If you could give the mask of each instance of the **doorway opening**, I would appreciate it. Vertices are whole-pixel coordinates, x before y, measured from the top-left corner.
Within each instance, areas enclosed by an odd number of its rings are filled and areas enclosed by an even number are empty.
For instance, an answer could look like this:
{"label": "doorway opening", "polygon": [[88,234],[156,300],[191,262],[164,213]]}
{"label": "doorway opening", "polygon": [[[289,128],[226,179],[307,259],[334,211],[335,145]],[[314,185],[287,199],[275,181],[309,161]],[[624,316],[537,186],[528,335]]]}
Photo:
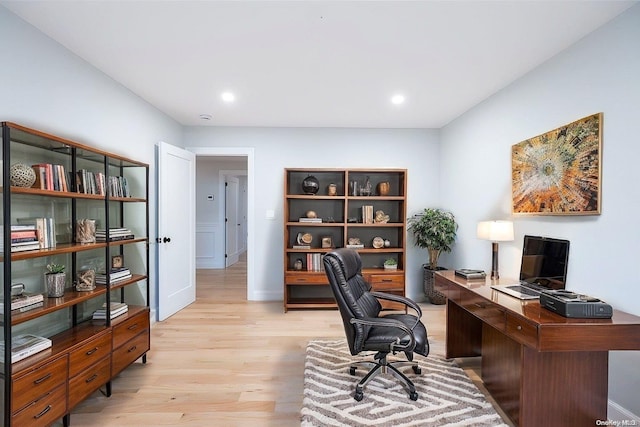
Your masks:
{"label": "doorway opening", "polygon": [[[232,166],[228,167],[221,166],[217,171],[218,176],[237,176],[243,178],[246,197],[242,200],[246,205],[246,218],[241,233],[245,235],[246,250],[234,267],[236,269],[246,267],[246,300],[254,300],[255,288],[254,276],[253,235],[254,219],[252,213],[254,209],[254,148],[206,147],[193,147],[187,149],[196,155],[196,171],[198,175],[199,160],[216,161],[223,164],[232,165],[239,160],[246,162],[246,169],[239,170]],[[224,217],[226,217],[224,200],[225,194],[224,178],[218,180],[218,186],[211,188],[199,188],[199,201],[205,200],[219,203],[211,203],[210,206],[217,208],[218,220],[212,223],[196,224],[196,235],[199,228],[214,235],[214,238],[207,238],[196,244],[196,253],[200,249],[204,252],[214,253],[214,259],[210,261],[219,269],[224,269],[226,265],[226,234]],[[199,257],[196,263],[198,269],[198,260],[203,261]],[[201,209],[207,209],[206,204]],[[213,200],[208,200],[211,195]],[[205,247],[201,245],[211,245]]]}

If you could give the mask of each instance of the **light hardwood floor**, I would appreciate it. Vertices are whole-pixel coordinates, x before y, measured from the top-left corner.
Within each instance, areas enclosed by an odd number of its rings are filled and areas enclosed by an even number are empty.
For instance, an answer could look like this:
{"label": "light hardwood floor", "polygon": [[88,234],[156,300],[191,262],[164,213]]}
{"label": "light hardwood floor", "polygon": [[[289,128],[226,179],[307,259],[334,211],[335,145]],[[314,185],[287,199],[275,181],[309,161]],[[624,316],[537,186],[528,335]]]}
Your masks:
{"label": "light hardwood floor", "polygon": [[[246,263],[242,261],[226,270],[198,270],[197,275],[197,301],[164,322],[152,324],[151,345],[146,366],[138,361],[123,372],[112,382],[112,396],[108,398],[98,392],[75,408],[71,416],[72,427],[96,426],[300,426],[305,346],[310,339],[325,337],[344,338],[344,333],[340,317],[336,310],[306,310],[283,312],[282,302],[247,302],[246,297]],[[442,344],[444,336],[444,306],[424,305],[423,320],[428,328],[430,341]],[[476,367],[472,361],[470,367],[472,376]]]}

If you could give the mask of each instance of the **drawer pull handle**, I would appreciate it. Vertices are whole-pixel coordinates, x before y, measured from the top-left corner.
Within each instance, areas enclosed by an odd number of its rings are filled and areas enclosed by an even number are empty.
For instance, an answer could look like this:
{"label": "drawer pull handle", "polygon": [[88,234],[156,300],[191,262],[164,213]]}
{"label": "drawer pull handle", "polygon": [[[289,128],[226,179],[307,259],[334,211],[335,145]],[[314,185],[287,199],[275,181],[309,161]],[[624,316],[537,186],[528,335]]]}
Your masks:
{"label": "drawer pull handle", "polygon": [[49,373],[44,376],[38,379],[33,381],[34,384],[40,384],[45,381],[51,377],[51,373]]}
{"label": "drawer pull handle", "polygon": [[391,279],[382,279],[382,282],[393,282],[393,280]]}
{"label": "drawer pull handle", "polygon": [[138,326],[138,324],[136,323],[131,325],[126,329],[131,330],[133,330],[137,328]]}
{"label": "drawer pull handle", "polygon": [[133,347],[129,348],[128,352],[132,352],[136,350],[137,348],[137,346],[131,346]]}
{"label": "drawer pull handle", "polygon": [[85,354],[89,356],[90,355],[91,355],[97,351],[98,349],[96,346],[95,348],[86,352]]}
{"label": "drawer pull handle", "polygon": [[521,329],[522,331],[522,326],[520,325],[518,325],[516,329],[520,331]]}
{"label": "drawer pull handle", "polygon": [[38,419],[44,415],[49,411],[50,411],[52,407],[51,405],[47,405],[41,412],[33,417],[34,419]]}
{"label": "drawer pull handle", "polygon": [[96,379],[98,376],[98,374],[95,374],[93,375],[84,382],[89,383]]}
{"label": "drawer pull handle", "polygon": [[482,309],[486,308],[488,306],[484,303],[474,303],[475,306]]}

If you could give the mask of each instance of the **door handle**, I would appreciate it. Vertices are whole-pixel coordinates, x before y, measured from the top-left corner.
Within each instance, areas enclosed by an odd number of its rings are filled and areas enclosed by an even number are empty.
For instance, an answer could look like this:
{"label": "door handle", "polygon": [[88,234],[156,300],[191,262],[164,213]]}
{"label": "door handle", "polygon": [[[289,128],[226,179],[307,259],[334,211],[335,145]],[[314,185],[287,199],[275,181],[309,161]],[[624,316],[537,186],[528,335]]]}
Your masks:
{"label": "door handle", "polygon": [[156,237],[156,242],[159,243],[169,243],[171,240],[171,238],[165,237],[162,238],[158,237],[157,239]]}

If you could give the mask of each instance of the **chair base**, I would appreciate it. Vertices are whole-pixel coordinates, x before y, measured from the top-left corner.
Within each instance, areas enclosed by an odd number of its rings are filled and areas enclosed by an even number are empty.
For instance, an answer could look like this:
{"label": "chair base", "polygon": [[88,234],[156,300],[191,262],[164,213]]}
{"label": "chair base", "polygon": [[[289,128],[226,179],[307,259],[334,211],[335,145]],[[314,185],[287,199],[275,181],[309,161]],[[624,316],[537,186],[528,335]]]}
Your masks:
{"label": "chair base", "polygon": [[361,401],[364,396],[364,387],[374,378],[381,373],[385,374],[389,373],[401,381],[405,386],[408,392],[410,399],[414,401],[418,400],[418,394],[412,381],[397,368],[402,367],[411,366],[415,374],[421,374],[421,369],[416,362],[410,361],[400,361],[388,362],[385,355],[380,357],[376,356],[377,361],[373,362],[369,361],[365,361],[353,363],[350,367],[350,374],[355,375],[358,366],[363,366],[372,367],[356,386],[356,390],[353,397],[357,401]]}

